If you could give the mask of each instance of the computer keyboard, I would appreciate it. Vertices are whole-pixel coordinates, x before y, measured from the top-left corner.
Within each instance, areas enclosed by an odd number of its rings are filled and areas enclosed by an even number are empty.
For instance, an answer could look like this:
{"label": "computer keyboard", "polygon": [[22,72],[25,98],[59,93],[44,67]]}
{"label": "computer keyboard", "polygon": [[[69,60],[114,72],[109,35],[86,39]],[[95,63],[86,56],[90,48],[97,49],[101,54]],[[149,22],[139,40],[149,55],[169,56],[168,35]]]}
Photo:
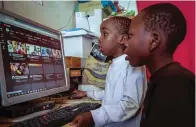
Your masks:
{"label": "computer keyboard", "polygon": [[96,109],[100,107],[101,105],[98,103],[82,103],[72,106],[70,106],[58,109],[43,115],[21,122],[12,125],[9,127],[60,127],[66,124],[72,120],[76,115]]}

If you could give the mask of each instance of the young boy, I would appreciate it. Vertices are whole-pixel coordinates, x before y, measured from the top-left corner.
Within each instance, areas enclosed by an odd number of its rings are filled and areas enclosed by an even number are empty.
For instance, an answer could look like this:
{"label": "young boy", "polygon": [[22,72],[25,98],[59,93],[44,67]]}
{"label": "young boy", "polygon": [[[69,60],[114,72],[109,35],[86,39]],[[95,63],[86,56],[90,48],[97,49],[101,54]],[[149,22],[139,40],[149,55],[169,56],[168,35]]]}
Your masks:
{"label": "young boy", "polygon": [[142,114],[141,127],[194,127],[195,99],[195,77],[193,73],[183,67],[178,63],[173,61],[173,55],[175,51],[178,46],[183,40],[186,34],[186,21],[181,11],[175,6],[171,4],[167,3],[162,3],[150,6],[142,10],[133,20],[130,27],[129,32],[129,37],[128,44],[126,44],[127,48],[124,52],[128,55],[126,58],[130,63],[134,67],[146,65],[149,70],[151,74],[150,83],[145,97],[143,113]]}
{"label": "young boy", "polygon": [[104,91],[82,92],[84,91],[73,91],[76,93],[75,97],[82,97],[87,96],[93,98],[97,100],[102,100],[102,106],[99,108],[83,114],[78,116],[74,119],[70,125],[77,124],[77,127],[84,127],[89,126],[95,124],[95,126],[99,126],[122,127],[139,127],[141,117],[137,116],[136,118],[137,113],[144,96],[145,92],[146,81],[145,68],[141,67],[131,67],[125,59],[126,55],[124,55],[124,44],[128,37],[127,35],[131,21],[129,18],[121,17],[111,17],[103,22],[100,27],[101,31],[101,36],[99,40],[100,49],[103,54],[110,57],[113,57],[112,63],[108,71],[106,79],[106,87]]}

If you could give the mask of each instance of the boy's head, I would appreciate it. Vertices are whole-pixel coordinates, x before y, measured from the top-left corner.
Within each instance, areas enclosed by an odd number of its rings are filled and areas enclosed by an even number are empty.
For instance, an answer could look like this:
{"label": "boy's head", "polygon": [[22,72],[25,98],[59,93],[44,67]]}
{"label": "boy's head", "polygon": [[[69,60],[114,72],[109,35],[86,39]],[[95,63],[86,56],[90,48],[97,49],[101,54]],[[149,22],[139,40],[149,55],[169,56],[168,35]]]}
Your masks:
{"label": "boy's head", "polygon": [[129,33],[129,39],[126,44],[127,48],[124,52],[128,55],[127,58],[132,66],[139,66],[151,63],[153,58],[153,57],[160,58],[159,56],[172,56],[178,45],[182,42],[185,37],[186,33],[186,21],[181,11],[175,6],[171,4],[167,3],[160,3],[162,4],[158,4],[152,5],[142,10],[133,20],[130,26]]}
{"label": "boy's head", "polygon": [[123,43],[128,40],[128,32],[131,21],[131,19],[125,17],[115,16],[117,17],[112,17],[104,21],[103,22],[100,27],[101,37],[99,38],[99,42],[100,50],[104,55],[113,57],[117,57],[118,55],[122,55],[124,52],[124,47]]}

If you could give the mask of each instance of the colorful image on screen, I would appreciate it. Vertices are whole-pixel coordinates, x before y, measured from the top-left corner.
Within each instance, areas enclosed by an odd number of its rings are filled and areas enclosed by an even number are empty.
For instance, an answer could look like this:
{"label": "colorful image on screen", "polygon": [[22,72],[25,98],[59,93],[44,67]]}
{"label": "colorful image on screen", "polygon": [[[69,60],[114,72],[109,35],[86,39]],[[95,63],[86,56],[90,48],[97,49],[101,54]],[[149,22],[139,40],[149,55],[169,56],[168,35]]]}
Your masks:
{"label": "colorful image on screen", "polygon": [[29,70],[30,74],[43,74],[43,71],[42,64],[33,64],[31,63],[27,66],[29,66]]}
{"label": "colorful image on screen", "polygon": [[26,54],[26,49],[25,44],[20,42],[14,41],[12,41],[8,40],[7,43],[8,47],[8,51],[11,53],[24,54]]}
{"label": "colorful image on screen", "polygon": [[41,50],[40,46],[33,45],[29,44],[26,44],[26,46],[27,54],[32,55],[42,56],[41,55]]}
{"label": "colorful image on screen", "polygon": [[52,52],[50,48],[42,47],[41,48],[41,56],[53,57],[52,56]]}
{"label": "colorful image on screen", "polygon": [[53,57],[57,58],[61,58],[61,51],[60,50],[52,49],[52,51]]}
{"label": "colorful image on screen", "polygon": [[31,64],[33,63],[29,64],[29,66],[36,67],[42,67],[42,64]]}
{"label": "colorful image on screen", "polygon": [[28,75],[29,73],[28,65],[25,63],[10,63],[10,65],[11,71],[13,75]]}

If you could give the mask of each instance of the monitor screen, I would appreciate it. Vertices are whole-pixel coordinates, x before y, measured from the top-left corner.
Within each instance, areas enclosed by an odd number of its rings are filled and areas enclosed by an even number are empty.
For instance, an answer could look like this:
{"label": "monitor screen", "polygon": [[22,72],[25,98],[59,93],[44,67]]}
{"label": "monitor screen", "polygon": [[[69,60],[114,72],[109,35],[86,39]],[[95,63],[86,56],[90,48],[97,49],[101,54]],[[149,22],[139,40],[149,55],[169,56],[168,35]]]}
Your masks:
{"label": "monitor screen", "polygon": [[[5,83],[6,90],[4,95],[8,100],[12,100],[14,105],[14,103],[22,102],[20,101],[14,100],[10,98],[29,96],[25,100],[30,100],[39,97],[45,96],[53,93],[60,92],[60,91],[53,92],[44,94],[44,91],[47,91],[63,87],[67,85],[65,69],[64,68],[64,63],[63,54],[61,48],[61,43],[60,38],[56,38],[42,34],[36,32],[3,22],[0,22],[1,50],[1,54],[2,60],[0,60],[3,65],[2,73],[4,71]],[[36,95],[37,97],[30,96],[27,95]],[[39,96],[39,93],[43,94]]]}

